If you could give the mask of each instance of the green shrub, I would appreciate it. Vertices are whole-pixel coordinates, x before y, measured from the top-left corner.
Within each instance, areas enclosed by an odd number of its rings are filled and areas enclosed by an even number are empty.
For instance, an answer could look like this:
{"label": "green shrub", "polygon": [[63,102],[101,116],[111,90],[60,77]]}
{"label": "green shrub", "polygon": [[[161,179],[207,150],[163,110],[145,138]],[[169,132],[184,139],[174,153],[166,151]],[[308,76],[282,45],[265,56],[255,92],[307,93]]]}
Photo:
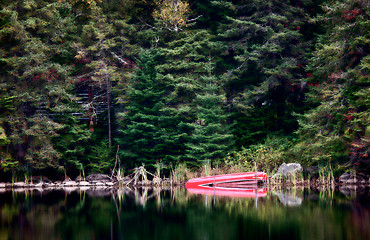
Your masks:
{"label": "green shrub", "polygon": [[240,151],[236,151],[229,154],[225,159],[225,164],[229,166],[232,165],[239,165],[243,166],[244,171],[254,171],[254,162],[257,162],[257,171],[263,171],[267,173],[273,172],[281,163],[289,161],[289,150],[293,144],[293,140],[287,137],[275,136],[269,136],[264,143],[249,146],[248,148],[244,148]]}

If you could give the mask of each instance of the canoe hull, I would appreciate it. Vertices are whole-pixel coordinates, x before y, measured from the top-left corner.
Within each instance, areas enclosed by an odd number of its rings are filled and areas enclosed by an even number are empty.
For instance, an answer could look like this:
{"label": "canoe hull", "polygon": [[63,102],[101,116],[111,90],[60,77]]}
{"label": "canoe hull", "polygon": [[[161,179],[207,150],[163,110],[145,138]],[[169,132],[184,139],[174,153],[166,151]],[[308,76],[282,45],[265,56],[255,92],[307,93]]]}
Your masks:
{"label": "canoe hull", "polygon": [[243,173],[229,174],[222,175],[218,175],[198,178],[190,179],[186,184],[186,188],[198,186],[212,185],[229,184],[240,185],[244,185],[249,183],[253,184],[257,184],[258,181],[264,181],[268,179],[268,175],[266,173],[262,172],[247,172]]}

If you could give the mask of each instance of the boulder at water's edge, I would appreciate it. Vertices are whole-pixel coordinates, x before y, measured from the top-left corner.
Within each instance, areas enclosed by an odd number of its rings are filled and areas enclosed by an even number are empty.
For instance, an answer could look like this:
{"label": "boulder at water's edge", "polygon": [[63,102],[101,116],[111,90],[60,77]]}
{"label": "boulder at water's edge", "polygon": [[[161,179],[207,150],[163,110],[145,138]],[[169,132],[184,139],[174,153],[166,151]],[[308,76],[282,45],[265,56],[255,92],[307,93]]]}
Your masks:
{"label": "boulder at water's edge", "polygon": [[289,164],[283,163],[279,168],[277,172],[271,177],[274,178],[285,178],[293,174],[301,173],[303,170],[301,164],[297,163],[287,163]]}

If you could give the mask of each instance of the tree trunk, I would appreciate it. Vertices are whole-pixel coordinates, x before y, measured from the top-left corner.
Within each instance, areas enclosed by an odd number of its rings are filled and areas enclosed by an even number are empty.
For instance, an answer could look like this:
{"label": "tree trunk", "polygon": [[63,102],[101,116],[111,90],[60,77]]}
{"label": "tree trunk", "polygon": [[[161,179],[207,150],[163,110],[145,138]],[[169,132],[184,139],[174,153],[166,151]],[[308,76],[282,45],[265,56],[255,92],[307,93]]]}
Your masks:
{"label": "tree trunk", "polygon": [[108,117],[108,134],[109,146],[110,148],[112,143],[111,136],[111,115],[110,98],[111,88],[110,83],[110,79],[107,75],[106,79],[107,85],[107,101]]}

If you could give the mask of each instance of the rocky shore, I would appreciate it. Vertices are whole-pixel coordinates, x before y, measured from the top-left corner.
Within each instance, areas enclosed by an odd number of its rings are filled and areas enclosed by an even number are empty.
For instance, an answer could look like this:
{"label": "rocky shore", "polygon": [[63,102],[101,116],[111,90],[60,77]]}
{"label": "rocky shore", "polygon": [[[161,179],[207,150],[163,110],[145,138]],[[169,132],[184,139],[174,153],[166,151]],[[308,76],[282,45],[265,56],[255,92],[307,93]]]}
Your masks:
{"label": "rocky shore", "polygon": [[80,177],[76,178],[75,180],[67,179],[63,181],[51,181],[42,177],[32,182],[18,182],[8,183],[0,182],[0,191],[17,189],[42,190],[52,190],[67,189],[74,190],[72,189],[89,190],[102,190],[107,189],[118,188],[124,186],[163,186],[180,185],[185,183],[177,182],[172,182],[167,179],[152,179],[154,180],[140,179],[135,181],[134,177],[127,176],[127,177],[118,180],[114,178],[104,174],[91,174],[84,179]]}
{"label": "rocky shore", "polygon": [[[153,187],[176,186],[184,186],[186,182],[172,181],[169,179],[163,179],[153,176],[152,180],[148,180],[144,173],[146,170],[142,168],[138,168],[136,175],[132,174],[122,178],[113,177],[105,174],[91,174],[85,178],[77,177],[74,181],[68,178],[63,181],[51,181],[43,177],[34,177],[35,181],[6,183],[0,181],[0,191],[3,191],[17,189],[23,189],[54,190],[62,189],[99,190],[110,189],[128,186],[141,187]],[[319,176],[316,169],[311,167],[311,169],[303,169],[299,163],[284,163],[279,168],[277,172],[268,179],[267,186],[270,187],[291,187],[295,186],[304,187],[312,187],[316,188],[325,187],[338,187],[351,189],[357,186],[370,187],[370,177],[363,174],[347,173],[343,173],[340,177],[336,179],[330,174],[325,177]],[[309,175],[309,179],[304,179],[303,175]]]}
{"label": "rocky shore", "polygon": [[290,186],[295,185],[309,187],[332,186],[349,186],[353,185],[370,186],[370,176],[363,174],[359,173],[347,172],[343,173],[340,177],[335,178],[333,172],[327,168],[326,171],[320,170],[319,167],[310,167],[304,170],[299,163],[283,163],[278,169],[276,173],[270,177],[269,182],[270,185],[279,185]]}

